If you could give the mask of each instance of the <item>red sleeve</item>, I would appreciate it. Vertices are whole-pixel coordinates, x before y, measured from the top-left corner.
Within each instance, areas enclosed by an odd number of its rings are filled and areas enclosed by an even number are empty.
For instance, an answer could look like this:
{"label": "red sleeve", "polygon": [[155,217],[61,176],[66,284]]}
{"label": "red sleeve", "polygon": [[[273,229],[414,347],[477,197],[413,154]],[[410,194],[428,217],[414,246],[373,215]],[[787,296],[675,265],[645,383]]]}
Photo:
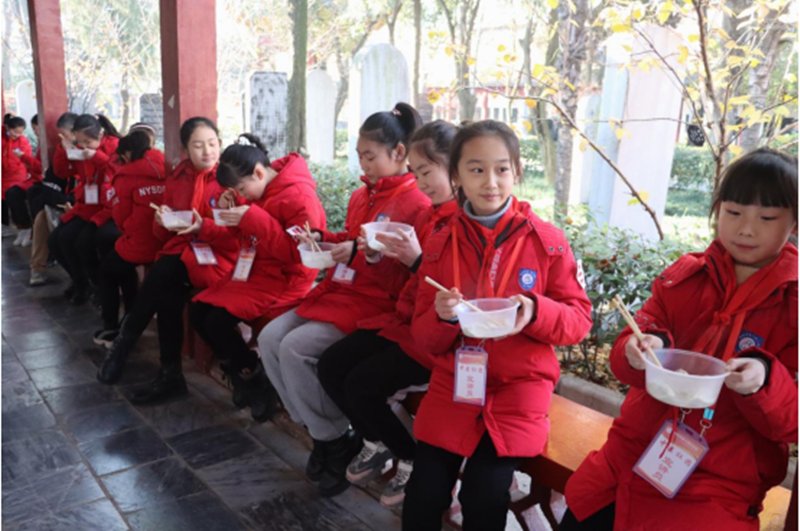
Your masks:
{"label": "red sleeve", "polygon": [[74,171],[71,166],[70,162],[67,157],[66,151],[60,143],[55,146],[53,161],[53,172],[59,177],[63,179],[70,179],[74,173]]}
{"label": "red sleeve", "polygon": [[[434,304],[436,289],[425,282],[420,282],[417,292],[417,297],[414,309],[414,314],[411,324],[411,334],[420,350],[432,356],[440,356],[449,352],[460,333],[460,327],[457,322],[453,323],[441,320],[436,312]],[[428,275],[434,278],[442,278],[437,273],[436,266],[439,262],[428,262],[424,260],[418,274],[421,279]]]}
{"label": "red sleeve", "polygon": [[754,355],[769,362],[770,368],[768,379],[759,391],[750,395],[743,395],[734,392],[730,393],[737,408],[755,430],[769,440],[787,443],[797,442],[798,433],[798,395],[796,382],[785,365],[778,360],[788,357],[798,358],[796,334],[788,346],[776,356],[760,349],[751,349],[740,353],[737,357],[750,357]]}
{"label": "red sleeve", "polygon": [[42,165],[41,160],[37,157],[24,154],[21,157],[22,162],[27,167],[29,172],[34,175],[42,175]]}
{"label": "red sleeve", "polygon": [[111,214],[117,227],[122,230],[124,226],[124,221],[132,214],[134,202],[133,203],[131,187],[129,184],[130,179],[126,178],[118,178],[113,181],[113,186],[115,193],[112,202]]}
{"label": "red sleeve", "polygon": [[32,157],[32,148],[29,142],[25,136],[21,137],[21,149],[23,153],[22,157],[23,156]]}
{"label": "red sleeve", "polygon": [[579,343],[591,329],[591,304],[583,288],[577,280],[577,265],[568,244],[564,241],[564,254],[552,255],[547,272],[548,282],[544,293],[536,294],[534,315],[531,322],[521,331],[533,339],[547,344],[558,345],[569,345]]}

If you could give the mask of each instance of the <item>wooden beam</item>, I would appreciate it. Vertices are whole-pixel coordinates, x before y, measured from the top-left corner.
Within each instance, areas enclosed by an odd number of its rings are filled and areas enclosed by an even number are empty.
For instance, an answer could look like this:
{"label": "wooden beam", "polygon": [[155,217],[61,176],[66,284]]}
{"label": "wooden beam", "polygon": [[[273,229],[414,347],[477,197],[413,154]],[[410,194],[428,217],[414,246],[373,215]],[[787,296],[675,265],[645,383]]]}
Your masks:
{"label": "wooden beam", "polygon": [[182,152],[179,135],[180,124],[191,116],[204,116],[216,122],[217,116],[217,98],[215,0],[160,0],[162,83],[165,153],[167,162],[173,166],[180,160]]}
{"label": "wooden beam", "polygon": [[65,70],[65,57],[59,0],[28,0],[28,6],[39,123],[43,127],[39,142],[43,169],[47,168],[58,138],[56,123],[60,115],[68,110]]}

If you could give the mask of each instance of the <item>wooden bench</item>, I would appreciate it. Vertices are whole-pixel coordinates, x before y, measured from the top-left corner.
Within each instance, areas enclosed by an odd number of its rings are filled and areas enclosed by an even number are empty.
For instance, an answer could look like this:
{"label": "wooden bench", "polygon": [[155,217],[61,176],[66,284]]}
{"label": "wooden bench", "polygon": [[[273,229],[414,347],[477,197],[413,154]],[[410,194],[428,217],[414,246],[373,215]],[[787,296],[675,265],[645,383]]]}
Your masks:
{"label": "wooden bench", "polygon": [[[520,514],[538,503],[553,529],[557,529],[557,523],[550,506],[551,493],[555,491],[563,494],[567,480],[591,451],[599,449],[605,443],[613,418],[558,395],[554,395],[549,412],[551,427],[548,441],[542,454],[534,458],[524,460],[519,470],[531,477],[530,493],[521,499],[510,502],[510,507],[523,529],[528,529]],[[797,474],[793,491],[780,486],[773,487],[767,494],[762,511],[759,516],[762,530],[777,531],[797,531]],[[411,393],[402,404],[411,414],[415,413],[425,393]],[[790,502],[794,504],[791,510]]]}

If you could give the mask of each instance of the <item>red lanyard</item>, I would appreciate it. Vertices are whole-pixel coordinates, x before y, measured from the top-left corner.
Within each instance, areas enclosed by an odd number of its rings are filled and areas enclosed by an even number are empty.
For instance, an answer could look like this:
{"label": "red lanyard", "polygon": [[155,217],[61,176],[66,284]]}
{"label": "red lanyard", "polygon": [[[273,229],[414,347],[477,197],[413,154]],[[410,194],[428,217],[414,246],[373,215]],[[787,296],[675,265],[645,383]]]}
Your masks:
{"label": "red lanyard", "polygon": [[396,196],[410,189],[411,187],[416,185],[416,180],[410,180],[397,186],[386,198],[382,200],[380,204],[376,204],[367,211],[367,215],[362,219],[360,225],[371,221],[377,210],[379,210],[384,204],[389,202]]}
{"label": "red lanyard", "polygon": [[[511,256],[504,270],[504,272],[497,290],[494,290],[494,286],[490,283],[488,284],[493,291],[492,296],[498,295],[502,296],[505,291],[511,272],[520,252],[525,237],[521,236],[517,240],[514,245]],[[455,286],[461,292],[460,262],[459,255],[458,232],[455,220],[452,224],[452,232],[451,236],[452,246],[453,273]],[[479,276],[479,280],[483,273],[483,264]]]}

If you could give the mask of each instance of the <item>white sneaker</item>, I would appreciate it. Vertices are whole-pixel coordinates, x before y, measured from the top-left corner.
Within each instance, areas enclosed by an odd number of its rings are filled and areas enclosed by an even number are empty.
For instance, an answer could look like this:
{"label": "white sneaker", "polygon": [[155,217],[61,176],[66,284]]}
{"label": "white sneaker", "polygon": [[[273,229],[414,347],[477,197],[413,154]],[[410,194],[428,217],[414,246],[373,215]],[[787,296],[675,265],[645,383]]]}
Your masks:
{"label": "white sneaker", "polygon": [[44,285],[48,282],[48,278],[45,273],[37,270],[32,270],[30,274],[29,282],[29,286],[33,287],[38,286]]}
{"label": "white sneaker", "polygon": [[14,247],[15,246],[20,246],[22,241],[24,238],[23,230],[18,230],[16,234],[16,236],[13,242]]}
{"label": "white sneaker", "polygon": [[31,233],[31,229],[22,229],[20,231],[21,237],[20,241],[19,246],[24,248],[28,247],[32,244]]}
{"label": "white sneaker", "polygon": [[365,440],[364,445],[360,452],[349,464],[346,471],[346,477],[349,482],[356,484],[366,484],[369,480],[378,476],[382,473],[384,465],[392,456],[391,452],[381,442],[375,443]]}
{"label": "white sneaker", "polygon": [[380,498],[380,503],[385,506],[390,507],[397,505],[403,502],[405,494],[405,488],[410,478],[413,468],[413,461],[399,460],[395,476],[388,482],[383,491]]}

